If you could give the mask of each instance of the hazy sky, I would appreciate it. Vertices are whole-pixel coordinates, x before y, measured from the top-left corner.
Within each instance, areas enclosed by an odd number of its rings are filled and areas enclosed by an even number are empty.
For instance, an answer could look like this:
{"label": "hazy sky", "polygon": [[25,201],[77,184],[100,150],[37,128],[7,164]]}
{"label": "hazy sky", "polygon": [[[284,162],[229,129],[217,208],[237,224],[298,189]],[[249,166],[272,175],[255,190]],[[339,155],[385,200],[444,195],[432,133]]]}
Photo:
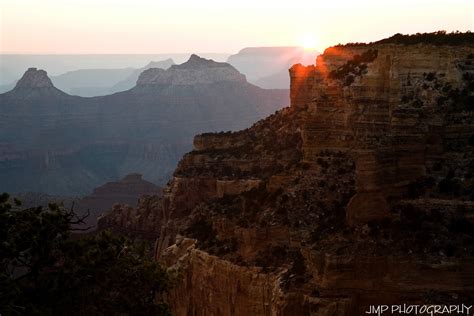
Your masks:
{"label": "hazy sky", "polygon": [[472,30],[474,17],[473,0],[392,0],[388,1],[356,0],[333,0],[317,1],[289,0],[285,1],[275,0],[264,1],[254,0],[167,0],[0,0],[0,53],[145,53],[218,52],[233,53],[246,46],[272,46],[315,45],[319,50],[337,43],[378,40],[398,32],[403,33],[425,32],[439,30]]}

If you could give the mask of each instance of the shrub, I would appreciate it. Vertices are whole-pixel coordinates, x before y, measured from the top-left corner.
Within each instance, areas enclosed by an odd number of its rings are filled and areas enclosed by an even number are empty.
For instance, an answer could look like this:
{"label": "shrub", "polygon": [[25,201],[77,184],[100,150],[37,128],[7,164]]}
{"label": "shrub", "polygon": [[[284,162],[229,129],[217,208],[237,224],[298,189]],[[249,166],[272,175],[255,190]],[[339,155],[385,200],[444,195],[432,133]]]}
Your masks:
{"label": "shrub", "polygon": [[47,208],[38,207],[26,209],[19,209],[20,203],[16,201],[16,206],[10,205],[8,194],[1,194],[0,199],[0,314],[5,315],[60,315],[64,314],[79,315],[114,315],[118,314],[169,315],[169,307],[162,301],[156,301],[156,297],[166,292],[171,284],[171,279],[166,270],[154,261],[144,245],[135,244],[122,237],[115,236],[108,232],[103,232],[94,236],[71,237],[71,225],[84,220],[75,215],[73,211],[52,204]]}

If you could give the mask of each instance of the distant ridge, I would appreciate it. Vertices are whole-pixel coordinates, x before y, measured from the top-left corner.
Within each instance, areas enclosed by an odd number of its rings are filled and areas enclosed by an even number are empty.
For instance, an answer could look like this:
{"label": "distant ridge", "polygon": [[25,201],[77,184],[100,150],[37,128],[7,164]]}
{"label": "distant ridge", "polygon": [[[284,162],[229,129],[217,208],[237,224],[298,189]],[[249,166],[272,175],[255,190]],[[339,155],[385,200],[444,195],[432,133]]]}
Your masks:
{"label": "distant ridge", "polygon": [[214,68],[218,68],[222,67],[227,68],[235,68],[230,65],[230,64],[223,62],[217,62],[211,59],[206,59],[199,56],[195,54],[192,54],[189,59],[185,62],[181,64],[171,66],[171,69],[193,69]]}
{"label": "distant ridge", "polygon": [[247,82],[244,75],[227,63],[220,63],[193,55],[184,64],[167,69],[151,68],[142,72],[137,85],[128,90],[98,97],[82,97],[69,95],[55,88],[45,71],[31,68],[25,73],[15,89],[0,96],[0,161],[0,191],[17,192],[39,192],[60,196],[83,195],[102,184],[131,173],[145,174],[148,180],[160,186],[168,181],[172,171],[183,154],[192,148],[192,139],[197,133],[247,128],[258,120],[287,105],[289,101],[289,90],[265,90]]}
{"label": "distant ridge", "polygon": [[246,83],[245,75],[242,74],[231,65],[223,62],[218,62],[208,59],[202,58],[195,54],[192,54],[187,62],[179,65],[173,65],[167,70],[156,68],[151,68],[144,71],[139,77],[137,81],[137,86],[164,85],[185,85],[208,84],[227,82],[231,82]]}
{"label": "distant ridge", "polygon": [[272,53],[270,54],[279,53],[286,53],[290,50],[302,50],[302,48],[297,46],[285,46],[269,47],[262,46],[258,47],[246,47],[242,49],[237,53],[240,54],[267,54]]}

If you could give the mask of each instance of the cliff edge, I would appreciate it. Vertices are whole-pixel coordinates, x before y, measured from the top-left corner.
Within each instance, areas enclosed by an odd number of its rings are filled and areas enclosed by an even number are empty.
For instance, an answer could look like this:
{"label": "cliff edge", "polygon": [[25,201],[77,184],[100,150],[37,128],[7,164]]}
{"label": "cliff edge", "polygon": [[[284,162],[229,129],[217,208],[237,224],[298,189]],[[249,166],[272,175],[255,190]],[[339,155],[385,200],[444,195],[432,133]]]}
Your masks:
{"label": "cliff edge", "polygon": [[[161,233],[155,245],[157,259],[181,271],[184,277],[168,297],[176,315],[359,315],[368,310],[370,305],[389,304],[468,304],[474,300],[474,107],[474,47],[471,33],[464,33],[466,40],[460,42],[415,40],[408,43],[391,41],[330,47],[317,58],[316,65],[291,67],[291,106],[239,132],[201,134],[194,138],[194,150],[183,157],[162,197],[152,205],[148,203],[146,229]],[[139,208],[119,213],[124,218],[134,218],[143,213]]]}

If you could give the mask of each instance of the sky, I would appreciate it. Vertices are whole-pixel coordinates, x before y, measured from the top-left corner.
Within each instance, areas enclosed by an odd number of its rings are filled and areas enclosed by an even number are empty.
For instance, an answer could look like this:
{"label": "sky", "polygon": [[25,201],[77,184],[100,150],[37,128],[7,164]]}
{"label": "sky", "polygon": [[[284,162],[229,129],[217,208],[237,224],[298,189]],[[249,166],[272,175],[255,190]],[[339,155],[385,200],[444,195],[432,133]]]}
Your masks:
{"label": "sky", "polygon": [[320,51],[329,46],[340,43],[373,41],[399,33],[429,32],[438,30],[461,31],[473,30],[474,12],[474,0],[389,0],[327,0],[323,1],[313,0],[219,0],[41,0],[0,0],[0,53],[42,54],[139,54],[204,52],[234,53],[244,47],[257,46],[303,46],[314,47]]}

